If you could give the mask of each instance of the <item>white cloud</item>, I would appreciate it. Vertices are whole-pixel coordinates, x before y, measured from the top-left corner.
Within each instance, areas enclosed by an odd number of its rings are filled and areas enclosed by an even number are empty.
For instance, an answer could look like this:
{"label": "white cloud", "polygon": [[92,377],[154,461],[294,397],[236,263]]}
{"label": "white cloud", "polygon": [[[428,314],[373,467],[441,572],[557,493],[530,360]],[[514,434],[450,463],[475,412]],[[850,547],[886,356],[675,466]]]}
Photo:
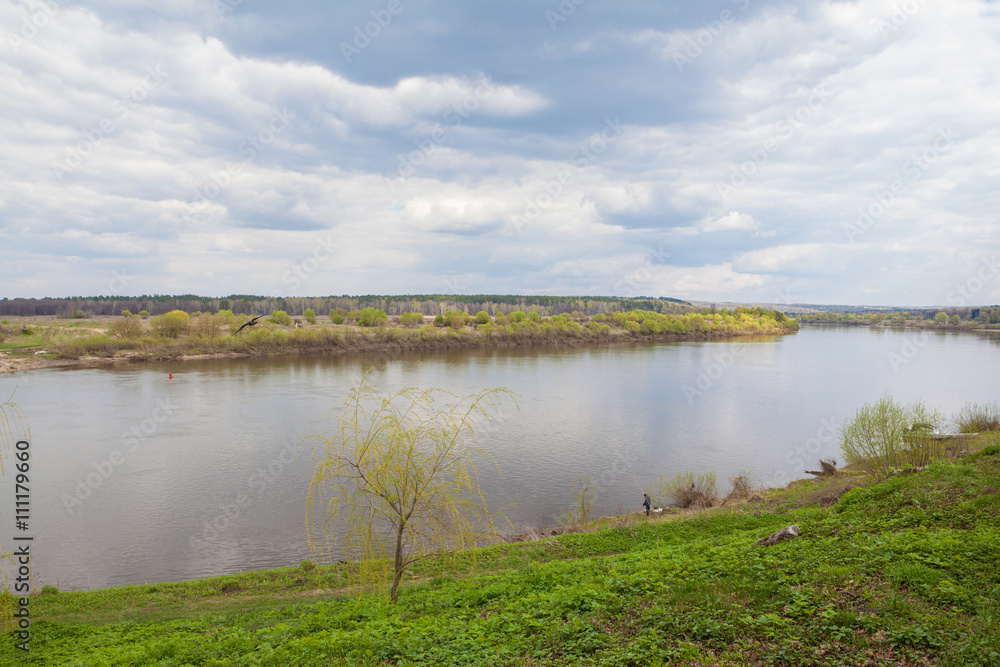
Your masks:
{"label": "white cloud", "polygon": [[[0,66],[0,115],[9,131],[0,134],[0,264],[0,292],[30,295],[77,293],[126,262],[144,291],[269,291],[318,234],[335,235],[338,272],[320,272],[301,288],[305,294],[442,289],[443,276],[462,275],[481,290],[615,293],[625,278],[645,269],[644,294],[709,299],[755,299],[792,280],[802,301],[838,301],[869,288],[887,303],[940,303],[976,254],[997,247],[999,89],[991,84],[1000,54],[1000,22],[995,4],[968,0],[928,3],[892,22],[895,0],[735,5],[722,32],[705,28],[720,16],[680,2],[648,15],[642,7],[615,8],[621,27],[609,32],[600,12],[579,12],[555,35],[512,22],[451,44],[481,17],[473,11],[399,18],[381,39],[347,68],[324,26],[353,26],[333,9],[290,5],[274,17],[245,3],[224,19],[188,0],[167,5],[129,1],[93,8],[65,4],[49,24],[5,53]],[[0,34],[19,34],[27,13],[23,5],[0,5]],[[578,155],[618,116],[622,132],[584,161]],[[675,264],[643,269],[648,247],[668,246]],[[703,43],[698,56],[678,69],[672,54],[692,42]],[[844,230],[880,204],[882,209],[858,236]],[[410,155],[421,161],[407,178],[386,181]],[[52,166],[82,152],[80,165],[59,178]],[[269,136],[268,122],[287,110],[293,119]],[[197,195],[208,187],[219,191],[190,215]],[[539,209],[521,229],[512,224],[534,202]],[[951,127],[955,138],[942,145],[939,130]],[[166,74],[152,86],[148,67]],[[211,277],[204,273],[205,254],[212,256]],[[75,274],[60,268],[70,256]]]}
{"label": "white cloud", "polygon": [[759,224],[755,221],[751,215],[741,213],[737,211],[731,211],[723,217],[708,222],[702,225],[701,229],[708,232],[741,230],[754,231],[759,228]]}

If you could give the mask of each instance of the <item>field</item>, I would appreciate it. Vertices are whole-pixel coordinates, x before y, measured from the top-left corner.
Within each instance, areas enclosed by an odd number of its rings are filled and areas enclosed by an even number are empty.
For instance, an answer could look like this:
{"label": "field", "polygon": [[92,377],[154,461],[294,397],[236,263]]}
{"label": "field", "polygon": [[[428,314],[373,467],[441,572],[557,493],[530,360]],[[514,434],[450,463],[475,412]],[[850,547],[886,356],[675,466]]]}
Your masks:
{"label": "field", "polygon": [[[599,519],[589,531],[495,545],[460,554],[457,560],[426,562],[414,572],[396,605],[351,589],[351,564],[299,566],[175,584],[150,584],[87,592],[57,592],[50,589],[32,598],[31,653],[19,655],[9,632],[0,646],[0,662],[53,665],[753,665],[1000,665],[1000,441],[995,433],[977,437],[970,454],[880,480],[848,471],[764,493],[764,502],[673,513],[654,518],[636,515]],[[753,543],[792,523],[799,526],[802,536],[767,548]]]}

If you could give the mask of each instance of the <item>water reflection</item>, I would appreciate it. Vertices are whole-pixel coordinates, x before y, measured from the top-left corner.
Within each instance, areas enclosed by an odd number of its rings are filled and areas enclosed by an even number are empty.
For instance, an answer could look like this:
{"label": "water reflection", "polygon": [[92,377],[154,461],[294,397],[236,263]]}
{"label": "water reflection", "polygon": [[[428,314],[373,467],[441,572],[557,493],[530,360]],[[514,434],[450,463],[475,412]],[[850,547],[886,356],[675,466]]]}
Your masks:
{"label": "water reflection", "polygon": [[[829,427],[888,389],[902,402],[920,397],[952,414],[967,401],[996,400],[1000,393],[1000,376],[986,371],[998,362],[997,335],[932,332],[903,363],[891,363],[918,332],[852,328],[805,327],[798,335],[755,340],[562,348],[543,347],[437,351],[387,355],[232,358],[22,373],[0,377],[0,393],[7,395],[17,386],[17,400],[31,422],[37,495],[33,497],[39,572],[43,583],[86,588],[146,581],[172,580],[295,563],[309,556],[304,528],[306,491],[312,471],[311,451],[300,446],[305,436],[332,432],[331,412],[360,379],[364,366],[375,366],[371,378],[384,393],[408,386],[439,387],[460,395],[502,385],[517,394],[520,410],[505,409],[480,428],[478,444],[495,456],[503,476],[484,466],[483,485],[494,506],[505,506],[516,527],[549,524],[571,504],[573,484],[582,473],[599,482],[596,513],[637,510],[643,497],[637,487],[684,470],[714,471],[722,482],[746,469],[766,484],[800,476],[821,457],[838,455]],[[167,419],[154,419],[163,404],[172,409]],[[11,494],[9,475],[1,482],[3,498]]]}

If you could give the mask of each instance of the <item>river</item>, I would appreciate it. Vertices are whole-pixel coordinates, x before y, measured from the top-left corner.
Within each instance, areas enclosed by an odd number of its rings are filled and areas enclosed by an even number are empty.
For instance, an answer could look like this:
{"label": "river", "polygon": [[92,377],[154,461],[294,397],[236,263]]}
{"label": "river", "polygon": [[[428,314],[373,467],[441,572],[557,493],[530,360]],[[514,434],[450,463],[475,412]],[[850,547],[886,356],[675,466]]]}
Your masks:
{"label": "river", "polygon": [[[0,397],[13,396],[31,425],[31,533],[35,587],[50,583],[64,590],[186,579],[296,563],[310,557],[305,530],[306,490],[315,464],[304,437],[333,433],[336,410],[370,364],[370,379],[384,392],[407,386],[438,387],[460,395],[502,385],[518,396],[480,425],[478,445],[492,454],[500,471],[481,465],[483,487],[493,507],[503,507],[515,530],[550,525],[572,502],[574,482],[588,474],[598,487],[595,515],[638,510],[643,499],[639,487],[682,471],[715,472],[725,493],[730,478],[745,470],[764,486],[799,478],[822,457],[840,457],[834,426],[886,391],[902,402],[920,398],[951,415],[967,403],[1000,399],[1000,335],[807,326],[795,335],[725,341],[474,350],[382,356],[286,356],[44,369],[0,376]],[[1,488],[0,535],[13,536],[13,461],[7,457]]]}

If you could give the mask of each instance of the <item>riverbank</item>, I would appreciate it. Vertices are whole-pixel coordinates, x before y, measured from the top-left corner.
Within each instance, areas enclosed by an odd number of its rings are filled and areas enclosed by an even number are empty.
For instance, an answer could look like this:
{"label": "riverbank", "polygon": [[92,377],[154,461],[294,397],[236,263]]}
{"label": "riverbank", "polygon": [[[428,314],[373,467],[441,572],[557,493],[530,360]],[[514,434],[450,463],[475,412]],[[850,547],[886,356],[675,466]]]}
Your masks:
{"label": "riverbank", "polygon": [[795,333],[798,323],[779,312],[760,309],[740,309],[734,311],[664,314],[644,310],[589,317],[551,316],[521,313],[492,317],[483,312],[474,317],[460,312],[446,318],[425,318],[417,324],[403,323],[399,317],[389,318],[382,313],[372,326],[334,321],[333,317],[294,320],[280,317],[259,320],[255,325],[239,330],[248,318],[230,313],[200,314],[192,318],[182,312],[184,325],[171,332],[154,317],[147,321],[135,316],[76,320],[41,317],[10,318],[3,320],[3,339],[0,343],[0,374],[55,365],[290,354],[400,353],[409,351],[535,345],[575,345],[651,341],[667,342]]}
{"label": "riverbank", "polygon": [[[975,453],[879,481],[850,470],[763,493],[763,501],[648,518],[635,514],[598,520],[589,532],[550,536],[529,542],[496,545],[461,554],[457,560],[422,562],[414,571],[396,606],[351,590],[350,564],[296,566],[172,584],[149,584],[85,592],[58,592],[50,588],[31,598],[32,636],[29,654],[17,653],[14,633],[5,633],[0,660],[35,664],[142,665],[155,664],[298,665],[592,665],[718,664],[921,665],[1000,665],[1000,578],[995,567],[1000,557],[1000,446],[994,433],[970,442]],[[754,546],[754,542],[794,523],[802,536],[770,547]]]}

